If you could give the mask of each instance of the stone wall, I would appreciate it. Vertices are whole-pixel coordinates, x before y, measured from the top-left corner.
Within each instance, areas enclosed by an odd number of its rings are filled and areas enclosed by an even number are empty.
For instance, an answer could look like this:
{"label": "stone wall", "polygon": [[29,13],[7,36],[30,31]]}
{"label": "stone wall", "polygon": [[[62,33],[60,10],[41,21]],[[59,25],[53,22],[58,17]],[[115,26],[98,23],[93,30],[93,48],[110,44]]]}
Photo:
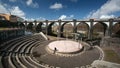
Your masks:
{"label": "stone wall", "polygon": [[16,28],[10,28],[6,30],[0,30],[0,41],[2,42],[6,40],[10,39],[24,35],[24,31],[25,33],[24,29]]}

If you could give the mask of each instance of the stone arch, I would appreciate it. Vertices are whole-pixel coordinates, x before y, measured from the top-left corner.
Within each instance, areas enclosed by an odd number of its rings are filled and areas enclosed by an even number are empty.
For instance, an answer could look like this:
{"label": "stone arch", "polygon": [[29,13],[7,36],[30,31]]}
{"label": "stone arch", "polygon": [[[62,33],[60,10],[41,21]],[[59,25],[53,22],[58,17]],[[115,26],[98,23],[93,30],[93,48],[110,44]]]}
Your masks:
{"label": "stone arch", "polygon": [[27,29],[27,24],[28,26],[27,22],[28,21],[24,21],[23,23]]}
{"label": "stone arch", "polygon": [[46,22],[40,22],[42,23],[41,27],[41,31],[46,34]]}
{"label": "stone arch", "polygon": [[85,22],[81,22],[76,26],[77,32],[78,33],[80,33],[85,37],[89,36],[88,35],[89,25]]}
{"label": "stone arch", "polygon": [[36,32],[41,32],[42,31],[42,27],[43,23],[41,21],[36,27]]}
{"label": "stone arch", "polygon": [[52,26],[52,32],[54,36],[57,36],[58,32],[58,28],[59,28],[58,22],[55,22]]}
{"label": "stone arch", "polygon": [[[48,25],[47,32],[48,30],[48,35],[55,35],[53,32],[53,27],[56,27],[52,25],[56,24],[54,23],[56,22],[52,22]],[[56,36],[57,36],[57,35],[56,34]]]}
{"label": "stone arch", "polygon": [[20,22],[18,26],[21,28],[25,28],[25,27],[24,23]]}
{"label": "stone arch", "polygon": [[117,23],[112,26],[112,36],[116,36],[120,37],[120,22]]}
{"label": "stone arch", "polygon": [[62,24],[61,29],[61,36],[63,37],[67,37],[72,38],[74,36],[70,34],[73,33],[73,24],[72,26],[71,22],[66,22]]}
{"label": "stone arch", "polygon": [[93,26],[93,33],[92,37],[95,38],[103,38],[101,37],[105,36],[106,31],[108,27],[107,26],[104,22],[96,22]]}
{"label": "stone arch", "polygon": [[33,29],[33,23],[31,21],[27,26],[27,30],[30,31],[34,30]]}

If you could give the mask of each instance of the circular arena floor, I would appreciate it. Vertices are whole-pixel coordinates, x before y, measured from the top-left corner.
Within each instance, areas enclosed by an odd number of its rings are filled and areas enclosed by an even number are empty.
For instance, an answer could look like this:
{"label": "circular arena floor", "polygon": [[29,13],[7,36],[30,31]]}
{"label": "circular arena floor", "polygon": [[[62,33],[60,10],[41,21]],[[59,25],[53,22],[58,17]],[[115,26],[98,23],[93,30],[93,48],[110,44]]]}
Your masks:
{"label": "circular arena floor", "polygon": [[60,40],[52,42],[47,45],[50,50],[61,53],[75,53],[81,50],[83,46],[79,43],[74,41],[68,40]]}
{"label": "circular arena floor", "polygon": [[53,67],[68,68],[72,68],[79,67],[87,65],[90,65],[94,60],[98,60],[100,56],[100,52],[98,48],[94,48],[90,50],[89,51],[89,47],[88,44],[84,43],[83,47],[84,45],[84,51],[83,49],[82,53],[70,54],[68,57],[67,54],[63,54],[59,55],[60,54],[54,54],[49,51],[47,51],[49,50],[45,48],[47,48],[49,43],[54,42],[52,41],[47,41],[43,43],[38,46],[33,48],[32,53],[34,58],[41,64],[48,65],[46,66]]}

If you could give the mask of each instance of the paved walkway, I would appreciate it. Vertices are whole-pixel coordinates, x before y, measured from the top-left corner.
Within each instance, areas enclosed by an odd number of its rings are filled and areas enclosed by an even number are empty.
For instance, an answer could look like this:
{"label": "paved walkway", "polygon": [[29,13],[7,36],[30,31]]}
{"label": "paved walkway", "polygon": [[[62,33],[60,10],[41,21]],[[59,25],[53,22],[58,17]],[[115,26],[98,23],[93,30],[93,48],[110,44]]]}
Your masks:
{"label": "paved walkway", "polygon": [[[95,60],[99,59],[100,55],[100,53],[98,49],[96,48],[91,49],[93,50],[88,50],[81,54],[76,56],[69,57],[61,56],[54,54],[48,53],[48,51],[44,48],[46,48],[46,44],[47,45],[52,41],[46,41],[46,42],[38,46],[33,49],[33,55],[35,53],[39,56],[34,57],[40,62],[42,62],[51,66],[65,68],[72,68],[79,67],[87,65],[89,65]],[[89,47],[85,45],[85,49],[87,47]]]}

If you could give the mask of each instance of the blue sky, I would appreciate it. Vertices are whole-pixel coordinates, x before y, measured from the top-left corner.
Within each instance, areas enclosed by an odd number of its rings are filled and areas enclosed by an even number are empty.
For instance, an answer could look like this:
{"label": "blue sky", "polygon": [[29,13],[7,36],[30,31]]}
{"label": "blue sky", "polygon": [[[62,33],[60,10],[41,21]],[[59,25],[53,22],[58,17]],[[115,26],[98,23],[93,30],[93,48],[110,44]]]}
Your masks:
{"label": "blue sky", "polygon": [[116,17],[120,16],[120,0],[0,0],[0,13],[11,13],[11,14],[19,16],[27,20],[36,20],[34,19],[41,20],[47,19],[50,20],[54,20],[59,19],[66,20],[75,19],[79,20],[79,19],[96,18],[107,18]]}

